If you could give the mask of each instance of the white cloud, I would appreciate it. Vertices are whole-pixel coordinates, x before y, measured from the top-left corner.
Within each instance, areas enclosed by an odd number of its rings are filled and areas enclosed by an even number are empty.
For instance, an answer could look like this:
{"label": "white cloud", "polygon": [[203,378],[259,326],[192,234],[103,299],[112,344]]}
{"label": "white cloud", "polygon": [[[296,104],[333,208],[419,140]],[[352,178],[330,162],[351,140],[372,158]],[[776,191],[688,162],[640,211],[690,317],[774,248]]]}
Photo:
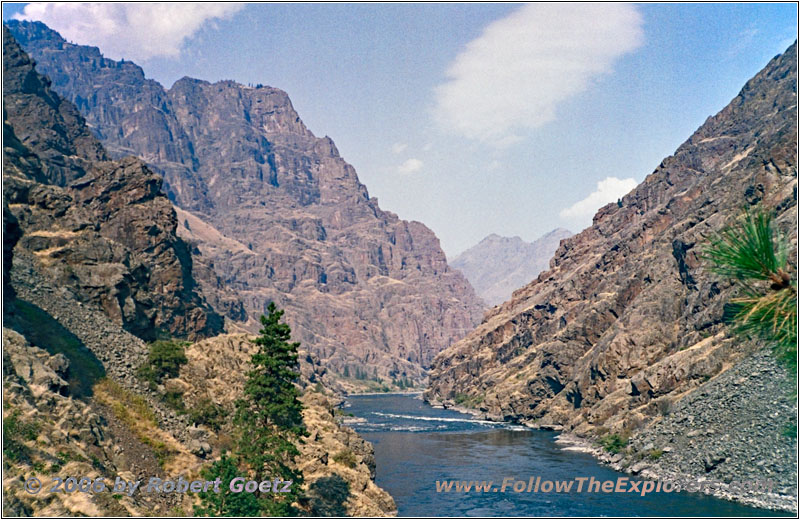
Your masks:
{"label": "white cloud", "polygon": [[141,61],[158,56],[179,56],[185,41],[206,23],[217,18],[228,18],[241,9],[244,5],[233,3],[188,3],[33,3],[26,5],[22,13],[15,15],[17,19],[41,21],[58,32],[67,40],[80,44],[98,46],[106,56],[116,59],[124,58]]}
{"label": "white cloud", "polygon": [[398,167],[398,172],[401,174],[409,174],[414,173],[420,170],[424,165],[422,161],[418,159],[414,158],[410,158],[403,163]]}
{"label": "white cloud", "polygon": [[568,208],[562,210],[559,214],[561,218],[578,219],[584,220],[592,218],[598,209],[609,203],[616,201],[636,187],[638,183],[632,178],[621,179],[614,177],[608,177],[598,182],[596,190],[583,199],[577,202]]}
{"label": "white cloud", "polygon": [[408,145],[405,143],[397,142],[392,145],[391,150],[394,154],[399,154],[406,150]]}
{"label": "white cloud", "polygon": [[520,140],[519,132],[541,126],[555,118],[556,109],[560,102],[587,89],[598,76],[610,72],[615,59],[641,46],[643,39],[642,18],[634,5],[622,4],[537,3],[524,5],[505,18],[492,23],[458,55],[446,72],[447,81],[436,87],[434,117],[442,129],[503,148]]}

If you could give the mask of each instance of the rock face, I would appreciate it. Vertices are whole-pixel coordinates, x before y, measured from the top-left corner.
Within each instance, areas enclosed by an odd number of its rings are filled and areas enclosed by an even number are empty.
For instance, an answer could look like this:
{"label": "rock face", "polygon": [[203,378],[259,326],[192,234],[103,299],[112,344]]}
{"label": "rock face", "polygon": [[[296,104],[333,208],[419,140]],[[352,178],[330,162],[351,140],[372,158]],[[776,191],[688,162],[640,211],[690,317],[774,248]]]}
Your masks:
{"label": "rock face", "polygon": [[[747,83],[738,96],[716,116],[710,118],[670,157],[619,203],[609,204],[598,211],[590,228],[561,243],[548,271],[516,293],[511,300],[492,310],[474,332],[436,358],[426,399],[447,404],[470,403],[488,416],[571,430],[578,435],[598,435],[600,428],[628,435],[644,425],[661,420],[661,410],[700,392],[707,380],[725,372],[759,346],[727,337],[722,319],[724,303],[734,294],[731,283],[709,273],[698,258],[710,235],[739,218],[744,208],[759,204],[774,212],[778,227],[788,236],[794,256],[797,243],[797,194],[796,43]],[[763,414],[772,414],[774,430],[782,430],[792,415],[770,401],[762,403]],[[742,470],[751,478],[769,478],[764,466],[749,465]],[[782,372],[763,372],[768,387],[781,389]],[[726,461],[701,474],[709,479],[725,474]],[[733,426],[720,414],[717,432],[730,431]],[[796,440],[781,435],[769,437],[776,443],[792,443]],[[716,391],[706,394],[712,408],[720,397]],[[686,434],[685,428],[675,428],[675,435]]]}
{"label": "rock face", "polygon": [[525,242],[519,237],[504,237],[494,234],[488,236],[476,245],[460,254],[451,261],[450,265],[463,273],[481,298],[490,306],[498,305],[511,298],[513,291],[527,284],[548,268],[550,260],[557,249],[562,239],[572,236],[571,232],[561,227],[548,233],[531,243]]}
{"label": "rock face", "polygon": [[[186,516],[196,504],[195,494],[132,495],[101,493],[55,494],[45,500],[25,492],[24,481],[35,474],[43,483],[66,474],[105,479],[107,487],[117,476],[129,480],[146,480],[155,475],[173,479],[197,474],[220,450],[216,429],[195,426],[186,414],[167,405],[162,388],[152,388],[136,376],[136,369],[146,362],[148,349],[142,338],[151,339],[157,331],[196,339],[219,331],[222,321],[195,291],[189,247],[176,236],[177,220],[170,201],[161,192],[161,180],[136,158],[108,161],[103,148],[86,129],[76,109],[49,90],[48,83],[4,27],[4,301],[3,332],[4,450],[3,513],[8,516]],[[384,516],[397,512],[392,497],[374,484],[374,459],[371,446],[335,420],[334,400],[309,389],[326,378],[326,371],[312,354],[303,351],[300,359],[301,385],[309,388],[304,396],[304,420],[313,437],[302,443],[298,466],[306,478],[307,512]],[[253,346],[247,336],[230,334],[199,341],[189,346],[183,377],[164,382],[184,391],[188,406],[197,405],[197,395],[213,395],[230,407],[240,395]],[[344,465],[333,458],[339,452],[348,454]]]}
{"label": "rock face", "polygon": [[215,293],[216,277],[235,294],[222,294],[215,303],[234,321],[246,318],[245,327],[252,332],[270,300],[282,307],[297,339],[313,350],[332,372],[388,381],[404,378],[419,382],[435,354],[465,334],[480,319],[481,305],[465,278],[449,267],[435,235],[421,223],[403,221],[380,208],[328,137],[316,138],[303,124],[284,92],[270,87],[247,87],[227,80],[213,84],[189,78],[181,79],[168,90],[145,78],[141,69],[132,63],[104,59],[97,48],[72,45],[40,23],[9,23],[12,31],[52,80],[54,89],[75,103],[113,157],[133,152],[164,176],[167,193],[182,210],[179,231],[205,260],[196,263],[204,270],[196,273],[206,293]]}
{"label": "rock face", "polygon": [[35,71],[33,63],[4,28],[3,39],[4,166],[3,170],[4,226],[16,226],[20,231],[16,250],[34,255],[37,269],[81,302],[96,305],[118,324],[144,339],[154,339],[159,332],[190,338],[213,334],[221,330],[223,319],[212,311],[197,292],[191,275],[192,265],[188,247],[176,234],[177,221],[170,202],[161,192],[161,180],[140,161],[132,158],[109,162],[102,146],[89,132],[76,108],[49,89],[49,80]]}

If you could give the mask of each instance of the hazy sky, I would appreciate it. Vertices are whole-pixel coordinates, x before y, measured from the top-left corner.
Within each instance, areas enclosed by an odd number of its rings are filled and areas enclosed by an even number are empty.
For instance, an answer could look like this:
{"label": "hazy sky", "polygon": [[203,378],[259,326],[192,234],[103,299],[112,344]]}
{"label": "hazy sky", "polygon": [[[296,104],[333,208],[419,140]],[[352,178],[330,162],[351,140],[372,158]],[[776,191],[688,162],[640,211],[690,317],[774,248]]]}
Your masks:
{"label": "hazy sky", "polygon": [[383,208],[425,223],[437,233],[447,254],[451,257],[492,233],[532,240],[558,226],[580,231],[600,206],[627,193],[709,117],[725,106],[748,80],[797,37],[796,4],[180,4],[101,4],[4,4],[3,16],[42,20],[74,43],[97,45],[108,57],[133,59],[152,77],[168,87],[181,76],[265,84],[286,90],[303,121],[318,136],[329,135]]}

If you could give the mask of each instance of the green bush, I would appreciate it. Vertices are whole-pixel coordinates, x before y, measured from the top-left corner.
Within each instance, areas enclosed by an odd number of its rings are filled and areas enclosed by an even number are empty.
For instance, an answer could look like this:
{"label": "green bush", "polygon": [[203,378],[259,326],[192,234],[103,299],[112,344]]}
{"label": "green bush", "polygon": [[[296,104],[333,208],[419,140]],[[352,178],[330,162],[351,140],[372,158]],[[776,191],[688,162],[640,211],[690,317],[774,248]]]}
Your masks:
{"label": "green bush", "polygon": [[616,454],[621,452],[628,444],[628,438],[619,434],[614,433],[606,435],[600,439],[600,443],[603,448],[608,452]]}
{"label": "green bush", "polygon": [[154,386],[161,383],[166,378],[173,378],[179,375],[180,367],[188,361],[185,354],[185,348],[190,343],[171,340],[158,340],[149,345],[148,359],[137,371],[138,376]]}
{"label": "green bush", "polygon": [[178,391],[167,391],[162,395],[162,399],[165,404],[180,414],[186,414],[187,412],[183,398],[183,393]]}
{"label": "green bush", "polygon": [[348,450],[342,450],[333,456],[334,461],[343,465],[350,468],[355,468],[357,464],[357,460],[355,455],[352,451]]}
{"label": "green bush", "polygon": [[649,459],[654,460],[658,460],[663,454],[663,450],[659,449],[653,449],[648,452]]}
{"label": "green bush", "polygon": [[475,408],[483,402],[483,396],[475,396],[464,393],[459,393],[454,396],[454,400],[457,405],[462,406],[469,408]]}
{"label": "green bush", "polygon": [[215,431],[219,431],[224,424],[225,419],[228,414],[223,407],[214,403],[209,399],[201,399],[189,412],[189,418],[191,422],[208,426]]}
{"label": "green bush", "polygon": [[344,480],[341,476],[334,474],[335,475],[320,478],[310,485],[309,489],[310,509],[311,516],[322,517],[343,517],[347,516],[347,511],[346,502],[350,495],[350,487],[348,482]]}
{"label": "green bush", "polygon": [[23,442],[35,440],[38,435],[38,424],[25,422],[19,418],[20,412],[16,409],[12,414],[3,420],[3,454],[5,459],[11,462],[18,462],[30,459],[30,450]]}

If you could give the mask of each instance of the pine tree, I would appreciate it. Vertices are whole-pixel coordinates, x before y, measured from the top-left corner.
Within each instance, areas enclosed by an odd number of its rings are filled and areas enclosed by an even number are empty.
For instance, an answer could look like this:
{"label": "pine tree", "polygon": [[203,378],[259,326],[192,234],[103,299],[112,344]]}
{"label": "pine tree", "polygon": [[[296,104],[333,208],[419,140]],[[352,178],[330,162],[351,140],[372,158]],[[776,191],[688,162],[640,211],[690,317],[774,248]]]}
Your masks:
{"label": "pine tree", "polygon": [[786,240],[773,229],[772,216],[766,211],[760,210],[753,213],[747,212],[738,224],[725,229],[715,237],[704,255],[711,263],[713,270],[717,273],[735,280],[740,289],[740,295],[732,299],[726,314],[737,334],[758,337],[772,345],[780,361],[796,372],[797,360],[797,281],[790,276],[788,260],[788,246]]}
{"label": "pine tree", "polygon": [[296,444],[306,432],[302,422],[302,406],[298,399],[299,392],[294,383],[299,378],[297,349],[300,343],[290,342],[291,332],[289,325],[280,322],[284,312],[277,309],[274,303],[270,303],[267,316],[261,316],[262,328],[254,342],[260,348],[251,358],[252,370],[247,373],[243,398],[237,401],[234,422],[239,431],[237,454],[240,461],[250,469],[255,480],[273,479],[278,478],[293,482],[290,493],[266,493],[259,496],[264,516],[289,516],[298,513],[291,503],[298,500],[302,477],[293,467],[294,458],[299,454]]}
{"label": "pine tree", "polygon": [[212,517],[221,516],[250,517],[258,516],[263,506],[254,494],[245,492],[241,493],[232,493],[229,489],[230,481],[237,477],[242,476],[242,472],[238,467],[236,460],[223,452],[221,459],[201,471],[201,476],[205,479],[210,481],[220,478],[219,494],[213,491],[201,492],[198,495],[201,501],[201,505],[194,508],[194,516],[208,516]]}

